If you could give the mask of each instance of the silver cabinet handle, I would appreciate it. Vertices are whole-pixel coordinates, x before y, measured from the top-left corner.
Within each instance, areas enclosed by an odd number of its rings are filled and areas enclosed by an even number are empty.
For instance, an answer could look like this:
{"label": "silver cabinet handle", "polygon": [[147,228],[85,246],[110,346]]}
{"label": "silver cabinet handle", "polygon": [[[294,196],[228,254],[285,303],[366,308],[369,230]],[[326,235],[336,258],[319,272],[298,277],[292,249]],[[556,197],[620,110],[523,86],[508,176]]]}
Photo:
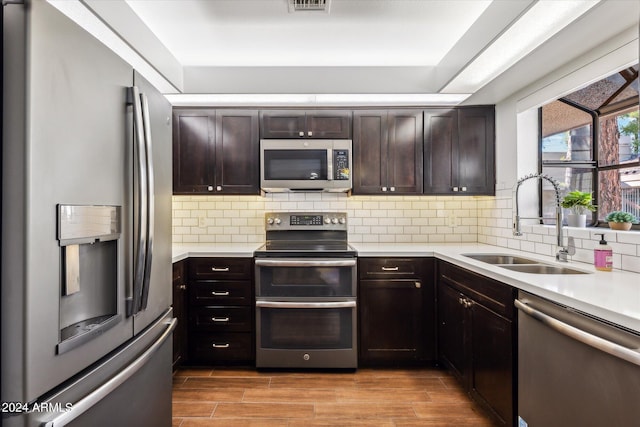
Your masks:
{"label": "silver cabinet handle", "polygon": [[331,149],[327,149],[327,179],[328,181],[332,181],[334,177],[333,166],[334,166],[333,157],[333,150]]}
{"label": "silver cabinet handle", "polygon": [[231,345],[227,343],[223,344],[219,344],[213,343],[212,346],[214,348],[229,348],[230,346]]}
{"label": "silver cabinet handle", "polygon": [[390,191],[393,192],[395,192],[396,188],[395,190],[395,187],[390,187]]}
{"label": "silver cabinet handle", "polygon": [[631,349],[579,329],[533,308],[517,299],[514,302],[515,307],[531,317],[552,329],[575,340],[616,357],[634,364],[640,366],[640,349]]}
{"label": "silver cabinet handle", "polygon": [[211,271],[216,272],[228,272],[230,270],[229,267],[217,268],[219,267],[213,267],[212,266]]}
{"label": "silver cabinet handle", "polygon": [[222,186],[218,186],[220,185],[216,186],[216,191],[222,191]]}
{"label": "silver cabinet handle", "polygon": [[207,189],[207,191],[213,191],[214,187],[212,186],[208,186]]}
{"label": "silver cabinet handle", "polygon": [[308,260],[282,259],[259,259],[255,260],[255,266],[266,267],[351,267],[356,265],[356,259],[338,260],[320,260],[312,261]]}
{"label": "silver cabinet handle", "polygon": [[218,291],[213,291],[212,290],[211,295],[216,296],[228,296],[230,294],[229,291],[217,292]]}
{"label": "silver cabinet handle", "polygon": [[219,318],[214,317],[210,319],[214,322],[227,322],[229,321],[229,317]]}
{"label": "silver cabinet handle", "polygon": [[399,271],[399,267],[398,266],[392,267],[384,267],[383,265],[382,270],[385,271]]}
{"label": "silver cabinet handle", "polygon": [[139,357],[116,375],[96,389],[91,393],[74,404],[70,410],[59,415],[52,420],[44,423],[44,427],[61,427],[66,425],[74,420],[98,403],[131,377],[145,365],[153,355],[172,334],[176,326],[177,322],[177,318],[172,318],[166,325],[166,329],[158,339]]}
{"label": "silver cabinet handle", "polygon": [[356,301],[352,300],[348,301],[328,302],[293,302],[271,301],[256,300],[256,307],[265,308],[319,308],[323,309],[334,308],[356,308]]}
{"label": "silver cabinet handle", "polygon": [[180,284],[178,288],[181,290],[186,290],[186,285],[182,284],[181,286]]}
{"label": "silver cabinet handle", "polygon": [[466,192],[467,191],[467,187],[463,187],[465,186],[461,187],[461,191],[463,192]]}
{"label": "silver cabinet handle", "polygon": [[304,132],[303,131],[299,131],[299,135],[300,137],[304,137]]}
{"label": "silver cabinet handle", "polygon": [[382,187],[382,191],[385,192],[387,191],[387,187]]}
{"label": "silver cabinet handle", "polygon": [[457,187],[453,187],[453,191],[456,192],[460,191],[459,190],[459,188]]}
{"label": "silver cabinet handle", "polygon": [[308,131],[307,135],[310,137],[313,136],[313,132],[312,131]]}

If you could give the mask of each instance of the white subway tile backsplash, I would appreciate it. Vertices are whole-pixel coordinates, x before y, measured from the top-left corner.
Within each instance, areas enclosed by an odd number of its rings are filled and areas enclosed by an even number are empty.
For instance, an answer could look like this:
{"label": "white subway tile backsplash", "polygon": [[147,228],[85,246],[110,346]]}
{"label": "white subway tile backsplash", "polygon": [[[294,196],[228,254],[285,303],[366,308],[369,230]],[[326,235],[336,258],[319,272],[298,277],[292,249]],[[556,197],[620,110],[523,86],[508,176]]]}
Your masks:
{"label": "white subway tile backsplash", "polygon": [[[349,217],[349,239],[354,242],[415,243],[476,242],[551,256],[556,255],[555,226],[531,224],[522,225],[523,236],[513,236],[513,188],[506,186],[503,190],[497,186],[497,197],[444,196],[350,196],[340,193],[270,193],[263,196],[174,196],[172,201],[173,219],[172,231],[174,243],[240,243],[264,241],[264,212],[284,210],[303,211],[346,211]],[[577,251],[571,261],[593,264],[593,248],[601,238],[595,233],[603,233],[614,250],[614,267],[640,273],[640,233],[636,231],[614,231],[607,228],[583,229],[565,227],[565,235],[574,238]]]}

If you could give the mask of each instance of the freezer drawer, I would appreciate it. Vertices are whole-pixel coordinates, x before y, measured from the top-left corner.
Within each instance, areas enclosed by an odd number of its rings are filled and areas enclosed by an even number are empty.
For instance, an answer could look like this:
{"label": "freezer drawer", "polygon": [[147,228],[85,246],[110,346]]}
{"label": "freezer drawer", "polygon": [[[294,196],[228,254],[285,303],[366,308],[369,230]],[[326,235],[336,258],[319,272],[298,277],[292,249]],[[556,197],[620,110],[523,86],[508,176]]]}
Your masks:
{"label": "freezer drawer", "polygon": [[3,425],[8,427],[43,426],[47,427],[76,426],[106,427],[115,426],[171,426],[172,362],[172,336],[176,322],[169,308],[165,314],[139,336],[121,347],[80,375],[71,379],[61,387],[34,403],[39,408],[26,417],[22,416],[11,417],[3,420]]}

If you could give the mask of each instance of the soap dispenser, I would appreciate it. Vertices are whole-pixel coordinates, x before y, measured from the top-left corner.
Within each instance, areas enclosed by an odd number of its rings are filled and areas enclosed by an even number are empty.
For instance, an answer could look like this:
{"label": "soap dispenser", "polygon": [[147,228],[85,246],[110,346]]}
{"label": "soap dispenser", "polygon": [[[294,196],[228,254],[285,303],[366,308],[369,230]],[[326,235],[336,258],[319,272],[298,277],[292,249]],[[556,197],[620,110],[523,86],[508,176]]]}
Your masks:
{"label": "soap dispenser", "polygon": [[602,271],[611,271],[613,263],[613,253],[612,249],[604,238],[604,233],[596,233],[596,235],[600,235],[601,239],[598,244],[594,249],[594,264],[596,269]]}

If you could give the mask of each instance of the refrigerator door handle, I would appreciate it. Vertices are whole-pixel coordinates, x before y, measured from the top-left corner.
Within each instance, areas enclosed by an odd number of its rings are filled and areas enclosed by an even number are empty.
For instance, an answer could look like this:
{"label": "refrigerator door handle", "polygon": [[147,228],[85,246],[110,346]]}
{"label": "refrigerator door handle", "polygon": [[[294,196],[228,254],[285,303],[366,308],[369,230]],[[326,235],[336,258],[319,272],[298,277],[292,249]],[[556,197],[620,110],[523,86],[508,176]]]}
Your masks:
{"label": "refrigerator door handle", "polygon": [[152,142],[150,119],[149,109],[147,96],[142,92],[140,95],[140,101],[142,109],[142,114],[144,134],[145,140],[147,184],[147,196],[146,194],[147,212],[146,255],[144,269],[144,278],[142,283],[141,296],[141,300],[139,310],[144,310],[147,306],[148,297],[150,286],[150,280],[153,250],[154,234],[155,203],[154,199],[155,187],[153,163]]}
{"label": "refrigerator door handle", "polygon": [[66,412],[61,413],[53,419],[43,423],[43,427],[59,427],[64,426],[77,418],[98,403],[131,377],[138,371],[151,359],[154,354],[171,335],[176,327],[177,322],[177,318],[173,318],[166,323],[166,329],[156,341],[143,353],[123,370],[82,399],[77,402]]}
{"label": "refrigerator door handle", "polygon": [[146,148],[144,132],[144,127],[139,89],[135,86],[130,88],[133,107],[134,124],[135,148],[137,154],[138,184],[134,192],[137,198],[137,209],[134,209],[134,219],[137,223],[137,231],[135,239],[137,247],[134,257],[133,302],[128,308],[127,316],[135,315],[140,309],[142,297],[142,292],[145,273],[145,264],[147,247],[148,215],[147,209],[148,205],[147,200],[148,191],[147,174]]}

